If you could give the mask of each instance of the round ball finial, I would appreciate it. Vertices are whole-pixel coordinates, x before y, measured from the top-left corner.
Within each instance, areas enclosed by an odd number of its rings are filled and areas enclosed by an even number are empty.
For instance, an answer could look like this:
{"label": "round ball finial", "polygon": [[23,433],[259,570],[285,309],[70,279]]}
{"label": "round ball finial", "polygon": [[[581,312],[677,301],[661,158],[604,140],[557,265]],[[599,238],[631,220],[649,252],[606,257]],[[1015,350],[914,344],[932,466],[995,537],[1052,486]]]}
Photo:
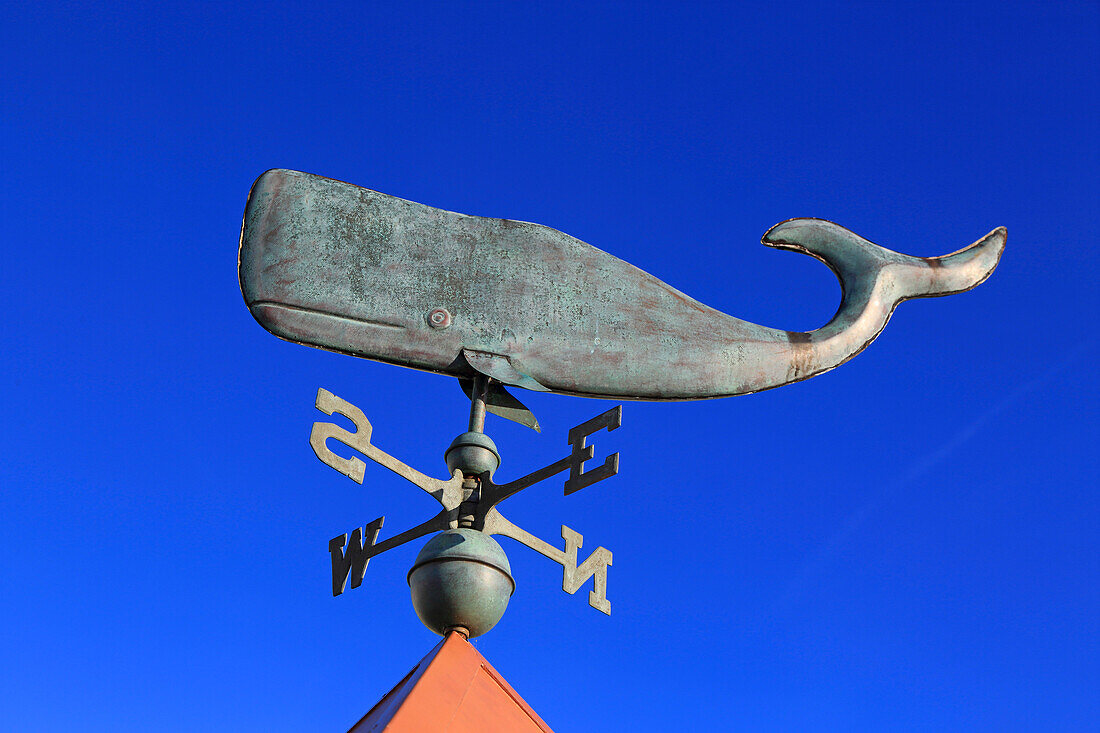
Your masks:
{"label": "round ball finial", "polygon": [[484,433],[476,432],[467,432],[456,437],[447,450],[444,457],[448,467],[452,472],[456,469],[460,469],[464,474],[479,475],[487,471],[491,477],[500,464],[500,456],[494,442]]}
{"label": "round ball finial", "polygon": [[515,587],[507,557],[499,544],[488,535],[474,529],[460,528],[444,531],[434,536],[419,553],[408,577],[413,606],[420,620],[433,632],[443,636],[448,629],[466,629],[469,638],[480,636],[493,628],[503,615]]}

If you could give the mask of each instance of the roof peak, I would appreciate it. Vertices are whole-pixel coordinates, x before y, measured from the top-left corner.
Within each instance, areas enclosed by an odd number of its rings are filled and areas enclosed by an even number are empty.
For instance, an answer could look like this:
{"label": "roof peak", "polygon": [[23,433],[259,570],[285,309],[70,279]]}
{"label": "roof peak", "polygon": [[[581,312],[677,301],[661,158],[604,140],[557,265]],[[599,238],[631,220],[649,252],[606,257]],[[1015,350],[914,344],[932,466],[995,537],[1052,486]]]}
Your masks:
{"label": "roof peak", "polygon": [[464,636],[452,631],[441,641],[351,729],[349,733],[420,733],[427,730],[442,733],[478,733],[489,730],[505,733],[552,733],[551,729]]}

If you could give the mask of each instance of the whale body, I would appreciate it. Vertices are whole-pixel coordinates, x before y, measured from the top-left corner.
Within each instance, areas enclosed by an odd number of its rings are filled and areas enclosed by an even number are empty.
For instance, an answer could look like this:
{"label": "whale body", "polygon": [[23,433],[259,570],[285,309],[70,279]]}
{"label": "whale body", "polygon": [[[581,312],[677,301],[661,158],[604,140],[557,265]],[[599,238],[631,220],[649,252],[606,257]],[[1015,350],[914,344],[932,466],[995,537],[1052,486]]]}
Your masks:
{"label": "whale body", "polygon": [[946,295],[972,289],[993,273],[1006,243],[1005,228],[998,228],[965,249],[937,258],[911,257],[880,247],[836,224],[820,219],[791,219],[768,230],[762,243],[815,256],[835,271],[843,291],[841,307],[827,325],[810,332],[790,332],[743,321],[706,306],[626,262],[566,234],[539,224],[458,214],[315,175],[276,168],[261,175],[251,189],[244,216],[239,249],[239,282],[249,310],[265,329],[290,341],[369,359],[464,378],[482,373],[504,384],[585,397],[646,400],[696,400],[751,393],[799,381],[835,368],[865,348],[882,330],[896,305],[906,299]]}

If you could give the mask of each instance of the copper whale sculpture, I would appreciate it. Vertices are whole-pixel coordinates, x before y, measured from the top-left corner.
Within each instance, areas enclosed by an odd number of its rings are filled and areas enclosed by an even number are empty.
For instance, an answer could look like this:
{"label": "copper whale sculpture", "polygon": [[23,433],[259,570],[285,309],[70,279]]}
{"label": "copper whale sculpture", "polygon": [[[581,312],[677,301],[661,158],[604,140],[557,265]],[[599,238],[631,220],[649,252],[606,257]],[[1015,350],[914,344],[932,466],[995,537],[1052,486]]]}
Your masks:
{"label": "copper whale sculpture", "polygon": [[954,294],[974,288],[993,272],[1005,247],[1006,229],[998,228],[965,249],[939,258],[915,258],[880,247],[834,223],[818,219],[791,219],[768,230],[762,243],[811,255],[828,265],[838,277],[844,294],[838,312],[825,326],[807,333],[782,331],[743,321],[708,307],[628,263],[564,233],[537,224],[453,213],[311,174],[277,169],[261,174],[251,189],[244,216],[239,251],[239,281],[248,308],[263,327],[283,339],[350,355],[463,378],[482,373],[503,384],[586,397],[646,400],[695,400],[751,393],[799,381],[835,368],[863,350],[881,332],[896,305],[906,299]]}

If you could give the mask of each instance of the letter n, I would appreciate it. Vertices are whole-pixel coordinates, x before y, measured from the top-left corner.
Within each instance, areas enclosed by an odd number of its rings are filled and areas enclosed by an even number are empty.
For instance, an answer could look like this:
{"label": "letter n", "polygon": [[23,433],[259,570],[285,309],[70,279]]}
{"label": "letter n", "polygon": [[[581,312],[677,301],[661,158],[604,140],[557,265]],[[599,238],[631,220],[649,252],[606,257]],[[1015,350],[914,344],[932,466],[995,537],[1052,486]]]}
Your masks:
{"label": "letter n", "polygon": [[590,578],[594,578],[594,590],[589,593],[589,605],[610,616],[611,611],[610,601],[606,598],[607,582],[607,569],[612,563],[612,552],[600,546],[578,567],[577,563],[578,549],[582,546],[583,536],[563,524],[562,536],[565,541],[563,568],[563,591],[573,594]]}

